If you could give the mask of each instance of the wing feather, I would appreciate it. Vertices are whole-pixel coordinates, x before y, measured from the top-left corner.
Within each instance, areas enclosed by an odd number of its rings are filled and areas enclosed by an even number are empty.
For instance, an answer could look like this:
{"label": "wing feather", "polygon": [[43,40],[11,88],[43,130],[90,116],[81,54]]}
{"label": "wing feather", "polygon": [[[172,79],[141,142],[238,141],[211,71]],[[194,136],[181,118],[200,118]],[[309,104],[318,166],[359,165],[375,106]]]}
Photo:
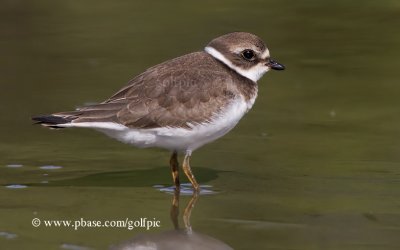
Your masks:
{"label": "wing feather", "polygon": [[75,111],[55,114],[66,117],[74,116],[73,123],[86,122],[106,121],[115,122],[133,128],[147,129],[165,126],[172,127],[181,127],[190,129],[192,124],[204,123],[209,122],[211,117],[222,110],[235,96],[238,90],[233,83],[231,75],[227,73],[226,67],[204,52],[196,52],[166,62],[148,69],[143,73],[130,81],[127,86],[123,88],[103,103],[88,106]]}

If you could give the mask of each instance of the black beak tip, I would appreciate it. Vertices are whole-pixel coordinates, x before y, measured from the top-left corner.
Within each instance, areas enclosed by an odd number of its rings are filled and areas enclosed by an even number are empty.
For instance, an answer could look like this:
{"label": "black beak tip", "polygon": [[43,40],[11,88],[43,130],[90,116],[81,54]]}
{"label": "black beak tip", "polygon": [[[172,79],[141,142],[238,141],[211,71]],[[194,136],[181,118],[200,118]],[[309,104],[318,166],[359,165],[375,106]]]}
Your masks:
{"label": "black beak tip", "polygon": [[277,70],[285,70],[285,66],[281,64],[277,64],[279,65],[275,65],[271,67],[272,69]]}
{"label": "black beak tip", "polygon": [[269,64],[267,65],[269,65],[271,69],[278,70],[284,70],[285,68],[285,66],[284,65],[277,62],[273,60],[270,60]]}

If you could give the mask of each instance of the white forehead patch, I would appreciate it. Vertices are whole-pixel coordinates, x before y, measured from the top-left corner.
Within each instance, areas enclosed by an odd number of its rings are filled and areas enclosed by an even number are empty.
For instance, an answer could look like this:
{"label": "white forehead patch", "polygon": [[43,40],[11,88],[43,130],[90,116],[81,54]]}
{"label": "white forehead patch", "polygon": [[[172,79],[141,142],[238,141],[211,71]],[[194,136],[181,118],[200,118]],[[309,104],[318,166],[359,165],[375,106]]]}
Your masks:
{"label": "white forehead patch", "polygon": [[270,57],[270,53],[268,49],[266,48],[264,52],[262,53],[261,58],[264,59],[269,58]]}
{"label": "white forehead patch", "polygon": [[243,69],[235,65],[225,57],[225,56],[215,49],[213,47],[207,46],[205,49],[205,51],[216,59],[220,61],[235,71],[239,74],[255,82],[257,82],[268,70],[269,72],[269,67],[261,63],[258,64],[249,69]]}

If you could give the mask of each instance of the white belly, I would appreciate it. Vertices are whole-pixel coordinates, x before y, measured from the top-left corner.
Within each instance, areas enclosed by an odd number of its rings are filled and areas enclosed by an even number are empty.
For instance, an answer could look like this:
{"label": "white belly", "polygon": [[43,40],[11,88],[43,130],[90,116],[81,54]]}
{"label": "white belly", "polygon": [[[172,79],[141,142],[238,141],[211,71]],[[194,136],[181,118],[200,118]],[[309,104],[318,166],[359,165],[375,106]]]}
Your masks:
{"label": "white belly", "polygon": [[150,129],[139,129],[129,128],[123,125],[109,122],[90,122],[66,124],[66,127],[90,127],[102,132],[113,138],[125,143],[131,144],[138,147],[159,147],[171,150],[184,151],[192,151],[224,135],[231,130],[251,107],[253,105],[255,97],[247,103],[242,97],[235,100],[222,112],[213,116],[210,122],[199,124],[190,124],[191,129],[167,127]]}

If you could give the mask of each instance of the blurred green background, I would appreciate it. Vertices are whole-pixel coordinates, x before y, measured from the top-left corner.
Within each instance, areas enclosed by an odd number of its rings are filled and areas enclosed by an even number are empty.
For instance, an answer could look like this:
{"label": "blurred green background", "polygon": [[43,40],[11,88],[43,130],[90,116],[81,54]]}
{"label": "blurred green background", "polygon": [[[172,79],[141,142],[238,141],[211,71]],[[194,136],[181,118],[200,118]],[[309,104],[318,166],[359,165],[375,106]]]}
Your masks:
{"label": "blurred green background", "polygon": [[[400,86],[399,82],[400,50],[400,2],[392,0],[374,1],[315,0],[287,1],[110,1],[0,0],[0,191],[0,249],[105,249],[140,235],[159,235],[174,229],[169,217],[172,196],[156,189],[152,185],[171,185],[168,163],[169,152],[157,149],[136,149],[120,143],[94,131],[82,129],[52,131],[33,125],[29,118],[33,115],[69,110],[87,103],[102,101],[125,84],[128,80],[148,67],[179,55],[202,49],[212,38],[234,31],[245,31],[255,33],[266,41],[273,58],[286,65],[287,71],[270,72],[259,81],[259,96],[254,107],[231,133],[193,153],[192,167],[201,184],[211,185],[217,194],[200,197],[192,213],[191,221],[194,231],[218,240],[235,249],[400,249]],[[146,231],[141,229],[93,228],[82,229],[33,227],[30,221],[36,217],[43,219],[118,219],[146,217],[160,219],[163,227]],[[191,197],[183,196],[181,200],[181,211]],[[62,166],[62,169],[40,169],[46,165]],[[27,185],[20,189],[6,188],[12,184]],[[22,164],[17,169],[9,164]]]}

